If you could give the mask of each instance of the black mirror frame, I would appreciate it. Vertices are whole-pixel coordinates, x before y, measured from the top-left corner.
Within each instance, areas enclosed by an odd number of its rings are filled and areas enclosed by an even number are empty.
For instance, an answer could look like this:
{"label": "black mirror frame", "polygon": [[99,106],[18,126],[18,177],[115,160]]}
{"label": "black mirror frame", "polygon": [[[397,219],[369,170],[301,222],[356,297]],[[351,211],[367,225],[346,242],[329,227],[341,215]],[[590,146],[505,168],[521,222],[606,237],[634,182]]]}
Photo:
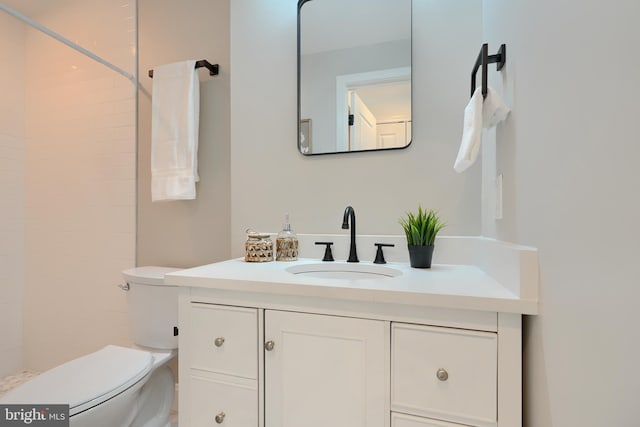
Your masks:
{"label": "black mirror frame", "polygon": [[[370,152],[375,152],[406,149],[413,143],[413,130],[411,140],[404,146],[400,147],[380,148],[363,150],[343,151],[336,151],[317,153],[303,153],[300,145],[301,123],[301,87],[300,89],[301,72],[301,9],[304,4],[313,0],[298,0],[297,9],[297,132],[296,139],[298,152],[304,156],[313,156],[337,154],[359,153]],[[412,37],[411,38],[411,68],[413,63],[413,0],[411,0],[411,12],[410,21]],[[411,74],[411,111],[412,129],[413,127],[413,71]]]}

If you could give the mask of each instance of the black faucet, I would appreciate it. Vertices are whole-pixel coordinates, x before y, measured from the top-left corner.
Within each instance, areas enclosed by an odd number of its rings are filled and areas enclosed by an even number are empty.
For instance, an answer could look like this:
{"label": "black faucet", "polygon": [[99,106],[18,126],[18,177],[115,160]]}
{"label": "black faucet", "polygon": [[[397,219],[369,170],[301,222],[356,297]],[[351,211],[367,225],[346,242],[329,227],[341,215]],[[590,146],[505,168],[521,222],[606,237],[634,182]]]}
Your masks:
{"label": "black faucet", "polygon": [[343,220],[342,229],[349,229],[349,218],[351,223],[350,242],[350,248],[349,257],[347,262],[360,262],[357,255],[356,244],[356,226],[355,211],[351,206],[347,206],[344,212]]}

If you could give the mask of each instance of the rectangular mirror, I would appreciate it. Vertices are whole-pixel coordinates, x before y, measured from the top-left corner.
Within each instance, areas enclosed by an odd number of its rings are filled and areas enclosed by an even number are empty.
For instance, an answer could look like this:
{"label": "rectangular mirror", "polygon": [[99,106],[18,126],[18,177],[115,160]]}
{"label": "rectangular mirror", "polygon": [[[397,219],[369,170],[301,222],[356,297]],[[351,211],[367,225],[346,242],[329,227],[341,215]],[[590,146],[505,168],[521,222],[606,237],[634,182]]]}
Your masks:
{"label": "rectangular mirror", "polygon": [[411,64],[412,0],[298,0],[298,150],[305,155],[309,155],[405,148],[411,141],[412,107]]}

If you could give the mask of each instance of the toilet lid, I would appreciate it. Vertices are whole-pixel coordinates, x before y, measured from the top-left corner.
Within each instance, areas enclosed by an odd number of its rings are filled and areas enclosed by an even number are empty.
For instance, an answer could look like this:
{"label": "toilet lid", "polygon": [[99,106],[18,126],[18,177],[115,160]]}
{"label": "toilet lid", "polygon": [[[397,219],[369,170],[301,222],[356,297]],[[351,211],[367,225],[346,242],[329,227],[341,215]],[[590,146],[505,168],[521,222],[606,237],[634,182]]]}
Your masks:
{"label": "toilet lid", "polygon": [[11,391],[0,399],[1,403],[65,404],[69,404],[71,416],[102,403],[125,390],[143,378],[150,372],[153,360],[151,353],[145,351],[109,345],[101,350],[73,360],[45,372]]}

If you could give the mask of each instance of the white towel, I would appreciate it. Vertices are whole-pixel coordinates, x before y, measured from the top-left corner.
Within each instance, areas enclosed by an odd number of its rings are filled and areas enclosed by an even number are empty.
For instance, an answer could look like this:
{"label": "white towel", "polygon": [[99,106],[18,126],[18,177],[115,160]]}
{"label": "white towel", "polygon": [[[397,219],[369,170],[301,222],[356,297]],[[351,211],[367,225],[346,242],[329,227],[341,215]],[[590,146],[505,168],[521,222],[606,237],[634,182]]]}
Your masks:
{"label": "white towel", "polygon": [[199,81],[195,68],[195,59],[155,67],[153,79],[152,106],[152,135],[151,158],[152,190],[152,201],[181,200],[196,199],[195,183],[199,180],[197,169],[198,137],[199,127]]}
{"label": "white towel", "polygon": [[488,129],[497,126],[497,124],[505,119],[511,111],[496,92],[491,87],[487,87],[487,96],[484,100],[482,109],[483,113],[483,128]]}
{"label": "white towel", "polygon": [[462,140],[454,166],[456,172],[461,173],[472,165],[477,159],[481,143],[483,127],[487,129],[494,127],[501,121],[505,119],[510,111],[496,92],[490,87],[487,88],[487,97],[483,100],[482,91],[479,86],[474,93],[464,112],[464,120]]}

